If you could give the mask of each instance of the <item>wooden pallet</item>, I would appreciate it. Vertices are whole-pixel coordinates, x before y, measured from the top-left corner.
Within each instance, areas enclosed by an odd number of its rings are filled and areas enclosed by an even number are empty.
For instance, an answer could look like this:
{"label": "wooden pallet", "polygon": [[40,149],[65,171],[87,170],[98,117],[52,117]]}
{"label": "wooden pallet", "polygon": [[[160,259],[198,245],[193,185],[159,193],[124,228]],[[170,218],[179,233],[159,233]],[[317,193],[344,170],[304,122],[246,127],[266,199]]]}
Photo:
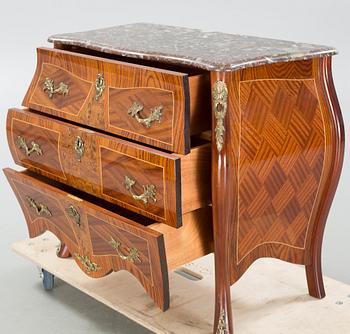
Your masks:
{"label": "wooden pallet", "polygon": [[[59,242],[53,234],[47,233],[34,239],[20,241],[11,245],[14,251],[78,289],[156,333],[188,334],[211,333],[214,308],[214,292],[213,255],[207,256],[187,265],[186,268],[199,274],[204,279],[192,281],[174,272],[170,272],[171,307],[165,314],[157,308],[138,282],[129,273],[121,271],[99,279],[92,279],[85,275],[71,259],[60,259],[55,255]],[[257,261],[247,273],[231,289],[233,300],[235,334],[281,334],[330,334],[341,334],[350,333],[350,286],[325,277],[327,296],[324,300],[316,300],[307,294],[306,281],[303,267],[271,259],[263,259]]]}

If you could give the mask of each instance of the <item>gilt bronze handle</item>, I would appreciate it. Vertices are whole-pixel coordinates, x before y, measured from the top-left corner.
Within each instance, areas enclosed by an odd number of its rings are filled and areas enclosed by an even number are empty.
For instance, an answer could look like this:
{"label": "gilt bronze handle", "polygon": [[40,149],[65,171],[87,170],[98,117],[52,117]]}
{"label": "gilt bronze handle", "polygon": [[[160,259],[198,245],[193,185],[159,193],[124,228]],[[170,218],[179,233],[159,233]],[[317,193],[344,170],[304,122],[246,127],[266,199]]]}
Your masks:
{"label": "gilt bronze handle", "polygon": [[45,215],[51,217],[52,215],[51,211],[49,210],[47,206],[41,203],[36,203],[34,199],[29,196],[26,196],[26,199],[28,206],[34,210],[38,216],[43,216]]}
{"label": "gilt bronze handle", "polygon": [[69,91],[69,86],[63,82],[60,82],[58,87],[55,88],[55,84],[53,79],[47,78],[46,79],[44,83],[43,89],[44,93],[45,91],[51,100],[54,96],[56,94],[64,96],[68,95]]}
{"label": "gilt bronze handle", "polygon": [[88,273],[95,272],[101,269],[102,268],[95,263],[90,260],[87,256],[79,255],[78,253],[74,253],[75,257],[79,260],[85,269],[86,272]]}
{"label": "gilt bronze handle", "polygon": [[32,147],[30,149],[28,146],[24,137],[20,136],[18,136],[18,146],[19,148],[24,150],[26,155],[29,156],[33,153],[36,153],[36,155],[41,156],[43,153],[41,148],[40,145],[33,141],[31,143]]}
{"label": "gilt bronze handle", "polygon": [[67,212],[69,216],[73,219],[74,223],[79,227],[81,226],[80,217],[80,215],[78,211],[73,205],[69,205],[68,209],[67,207]]}
{"label": "gilt bronze handle", "polygon": [[102,95],[104,91],[105,87],[105,82],[103,74],[98,73],[95,83],[95,99],[97,102]]}
{"label": "gilt bronze handle", "polygon": [[150,115],[146,118],[140,118],[139,113],[143,111],[144,107],[141,103],[137,102],[133,102],[131,106],[128,110],[128,114],[132,115],[130,116],[134,118],[135,118],[138,123],[141,124],[147,128],[150,128],[153,122],[157,121],[160,123],[163,110],[163,106],[161,105],[155,107],[150,109]]}
{"label": "gilt bronze handle", "polygon": [[135,193],[134,194],[133,187],[135,185],[136,181],[132,179],[125,175],[124,180],[124,184],[125,188],[129,191],[133,198],[138,201],[143,201],[146,205],[151,199],[154,203],[155,202],[157,201],[156,196],[156,187],[153,185],[143,185],[144,192],[143,193],[139,195]]}
{"label": "gilt bronze handle", "polygon": [[110,246],[116,251],[118,255],[122,260],[134,263],[137,261],[137,262],[141,263],[141,261],[139,256],[139,252],[137,248],[132,247],[132,248],[125,248],[128,254],[126,255],[123,254],[121,250],[122,245],[121,244],[119,241],[115,241],[112,237],[111,240],[109,242]]}

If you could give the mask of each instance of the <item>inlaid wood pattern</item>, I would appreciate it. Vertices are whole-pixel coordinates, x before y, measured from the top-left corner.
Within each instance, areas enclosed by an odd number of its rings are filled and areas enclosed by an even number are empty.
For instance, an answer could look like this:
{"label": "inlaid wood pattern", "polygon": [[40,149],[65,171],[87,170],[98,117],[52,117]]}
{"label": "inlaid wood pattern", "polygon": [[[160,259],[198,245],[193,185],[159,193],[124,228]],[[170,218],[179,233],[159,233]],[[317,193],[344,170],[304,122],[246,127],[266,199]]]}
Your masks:
{"label": "inlaid wood pattern", "polygon": [[[100,147],[101,167],[101,182],[103,195],[113,198],[115,198],[132,207],[136,207],[140,210],[151,213],[163,219],[166,219],[165,212],[166,205],[165,201],[166,197],[165,191],[167,188],[166,182],[175,182],[179,177],[176,173],[176,165],[180,161],[171,161],[166,165],[154,163],[139,159],[108,148]],[[155,196],[146,198],[147,202],[134,199],[131,192],[137,195],[141,195],[145,193],[145,186],[154,186]],[[125,184],[125,177],[129,177],[136,182],[129,191]],[[180,190],[176,185],[174,191]]]}
{"label": "inlaid wood pattern", "polygon": [[[63,69],[59,66],[55,66],[47,63],[42,63],[42,65],[38,80],[31,98],[31,103],[41,105],[46,108],[62,111],[64,113],[71,114],[77,116],[84,104],[93,86],[91,82],[82,79]],[[66,95],[56,93],[51,97],[49,97],[48,92],[44,90],[45,82],[48,79],[53,80],[55,88],[59,87],[60,82],[68,85],[68,91]]]}
{"label": "inlaid wood pattern", "polygon": [[[148,240],[138,233],[136,234],[131,232],[129,227],[125,229],[120,228],[116,229],[113,225],[107,223],[103,220],[88,214],[87,219],[91,237],[92,249],[94,255],[107,256],[114,256],[113,261],[117,262],[119,267],[128,267],[132,270],[140,271],[150,282],[153,286],[155,283],[152,276],[151,257]],[[130,256],[133,252],[134,256]]]}
{"label": "inlaid wood pattern", "polygon": [[[270,257],[305,265],[309,294],[317,298],[325,297],[321,263],[322,238],[327,217],[339,179],[344,155],[344,127],[332,79],[330,56],[251,67],[232,71],[204,73],[174,67],[154,62],[143,65],[118,61],[123,57],[108,59],[100,52],[89,55],[87,49],[71,47],[75,52],[61,50],[38,49],[38,63],[36,73],[22,104],[36,110],[133,140],[129,142],[28,111],[9,110],[7,127],[10,149],[16,162],[36,172],[111,202],[116,212],[107,211],[111,204],[88,196],[90,202],[70,195],[73,190],[28,171],[20,173],[5,169],[6,174],[24,211],[31,237],[50,229],[61,239],[63,249],[58,255],[67,256],[71,254],[82,270],[92,277],[102,277],[113,271],[125,269],[135,276],[162,310],[169,307],[167,268],[175,268],[213,250],[212,235],[214,240],[216,291],[214,333],[233,334],[230,288],[257,258]],[[208,144],[190,143],[190,136],[209,129],[211,122],[212,132],[219,128],[221,132],[219,150],[213,139],[210,154]],[[219,81],[228,90],[219,106],[209,101],[211,89]],[[119,214],[122,207],[153,219],[158,223],[139,216],[132,221]],[[52,78],[57,89],[51,96],[43,87],[48,78]],[[78,139],[84,142],[84,150],[78,159],[74,150]],[[103,78],[104,84],[97,98],[96,78]],[[153,111],[158,110],[150,124],[143,120]],[[224,106],[225,110],[218,125],[215,115]],[[160,151],[138,145],[134,141],[164,149]],[[15,139],[25,136],[28,140],[19,145]],[[218,109],[209,114],[211,105]],[[145,200],[144,191],[153,201]],[[211,187],[207,184],[211,171]]]}
{"label": "inlaid wood pattern", "polygon": [[[108,123],[109,127],[120,129],[127,129],[132,132],[172,145],[174,134],[173,124],[174,114],[174,95],[172,91],[162,89],[146,88],[115,88],[109,87],[109,100]],[[151,121],[149,126],[145,125],[142,120],[149,118],[152,113],[154,113],[154,108],[160,108],[160,113],[159,120]],[[136,102],[140,107],[140,111],[137,115],[141,121],[141,124],[129,111]]]}
{"label": "inlaid wood pattern", "polygon": [[[62,165],[60,154],[60,132],[37,125],[18,119],[12,119],[8,121],[8,126],[11,130],[7,132],[8,140],[14,151],[13,153],[19,161],[21,161],[24,167],[32,167],[37,168],[55,176],[65,182],[66,178]],[[28,155],[23,147],[21,147],[20,142],[21,138],[25,141],[27,146],[31,149],[35,144],[39,145],[40,150],[40,154],[32,153]]]}
{"label": "inlaid wood pattern", "polygon": [[[63,182],[76,188],[171,226],[178,227],[182,225],[182,214],[207,206],[211,202],[210,185],[210,144],[204,141],[199,143],[187,155],[169,154],[86,129],[25,110],[13,109],[8,111],[7,126],[7,132],[10,149],[15,162],[45,176]],[[40,156],[33,154],[28,157],[17,145],[16,138],[20,135],[28,139],[28,144],[33,140],[41,146],[44,153]],[[155,189],[154,202],[152,198],[146,203],[142,200],[133,198],[133,194],[140,195],[144,193],[144,186],[154,185]],[[82,157],[78,157],[74,146],[78,137],[84,142],[84,149]],[[136,182],[129,190],[125,184],[125,176]]]}
{"label": "inlaid wood pattern", "polygon": [[[234,72],[212,73],[212,85],[218,80],[225,81],[228,90],[227,113],[223,121],[224,132],[222,149],[219,153],[213,140],[212,143],[212,184],[216,287],[216,300],[214,334],[224,326],[227,334],[233,333],[231,306],[230,285],[237,281],[255,260],[262,257],[271,257],[305,265],[309,294],[317,298],[325,297],[321,264],[321,246],[326,219],[339,180],[344,154],[344,127],[332,79],[330,56],[310,60],[278,63],[250,68]],[[213,131],[215,128],[215,119],[213,118]]]}
{"label": "inlaid wood pattern", "polygon": [[305,243],[312,211],[318,190],[324,163],[325,134],[322,114],[314,80],[261,80],[243,81],[240,85],[241,131],[240,135],[239,178],[239,197],[237,249],[238,263],[255,248],[264,243],[278,243],[298,248],[305,249]]}
{"label": "inlaid wood pattern", "polygon": [[[64,208],[57,198],[52,194],[48,194],[44,191],[37,188],[32,184],[13,179],[12,181],[12,186],[18,198],[23,211],[27,219],[29,232],[30,237],[34,237],[44,232],[45,230],[49,230],[60,237],[65,243],[74,244],[77,248],[78,244],[78,238],[73,231],[73,227],[65,214]],[[28,202],[31,201],[37,206],[45,206],[48,211],[37,212],[35,208]]]}
{"label": "inlaid wood pattern", "polygon": [[[206,130],[210,127],[209,117],[210,109],[208,104],[203,102],[208,101],[210,89],[208,74],[189,75],[184,73],[131,64],[62,50],[38,48],[37,68],[33,80],[23,102],[24,106],[95,128],[103,130],[140,142],[171,151],[184,154],[190,152],[190,135],[196,134]],[[145,108],[141,115],[143,119],[149,113],[149,109],[161,104],[163,108],[163,115],[160,122],[148,128],[141,126],[128,113],[130,94],[129,90],[133,90],[132,97],[143,103]],[[50,99],[42,87],[46,77],[53,77],[57,86],[60,82],[67,83],[70,88],[67,95],[56,94]],[[100,98],[96,99],[96,92],[95,85],[98,75],[102,75],[104,79],[104,89]],[[199,102],[197,96],[203,96]]]}
{"label": "inlaid wood pattern", "polygon": [[[35,237],[48,230],[54,233],[66,246],[81,269],[88,275],[95,278],[102,277],[114,271],[127,270],[136,277],[156,303],[163,311],[169,307],[169,294],[167,270],[163,236],[159,233],[121,216],[104,209],[36,179],[32,174],[16,172],[10,169],[5,169],[4,172],[10,183],[16,195],[25,215],[30,236]],[[44,203],[50,211],[50,216],[38,215],[33,208],[28,207],[26,199],[28,195],[32,197],[38,205]],[[131,261],[123,259],[120,255],[128,254],[132,248],[136,248],[139,261]],[[70,216],[67,209],[73,205],[78,212],[80,219],[78,224]],[[119,253],[109,244],[111,239],[122,244]]]}

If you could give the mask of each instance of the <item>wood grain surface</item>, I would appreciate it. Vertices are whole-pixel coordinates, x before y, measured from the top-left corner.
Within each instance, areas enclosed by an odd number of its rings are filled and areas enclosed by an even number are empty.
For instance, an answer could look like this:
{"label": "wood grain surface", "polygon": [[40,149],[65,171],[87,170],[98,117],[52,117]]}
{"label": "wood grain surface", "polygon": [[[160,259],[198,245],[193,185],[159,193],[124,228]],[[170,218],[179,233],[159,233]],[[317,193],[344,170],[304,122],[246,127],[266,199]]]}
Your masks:
{"label": "wood grain surface", "polygon": [[[21,206],[26,219],[30,238],[38,236],[48,230],[55,234],[67,248],[80,268],[91,277],[98,278],[109,274],[113,271],[126,270],[135,276],[155,302],[163,311],[169,307],[169,294],[167,268],[163,235],[139,224],[72,195],[64,191],[47,184],[24,172],[20,173],[9,169],[3,170]],[[51,215],[38,214],[34,208],[28,205],[28,196],[34,200],[37,205],[46,205]],[[76,223],[69,214],[68,208],[73,205],[80,217],[80,224]],[[133,261],[122,259],[119,255],[128,256],[132,248],[136,248],[138,257]],[[111,246],[111,240],[121,243],[120,248],[116,249]]]}
{"label": "wood grain surface", "polygon": [[[210,144],[203,141],[193,148],[188,155],[169,154],[86,129],[25,110],[12,109],[8,112],[7,125],[8,142],[15,162],[38,173],[104,199],[118,205],[174,227],[179,227],[182,223],[182,214],[192,211],[210,204]],[[18,136],[24,137],[30,147],[32,140],[41,146],[42,155],[31,154],[28,157],[18,144]],[[149,200],[146,204],[141,200],[134,199],[132,192],[137,195],[143,194],[146,185],[155,185],[155,201]],[[77,157],[75,149],[75,143],[78,137],[84,142],[84,151],[81,157]],[[131,191],[125,187],[125,176],[135,181]]]}
{"label": "wood grain surface", "polygon": [[[139,216],[139,223],[119,214],[118,209],[113,212],[93,203],[89,200],[73,195],[67,187],[40,177],[29,171],[19,172],[6,168],[4,172],[20,204],[26,220],[30,237],[33,238],[47,231],[54,233],[61,240],[61,245],[57,252],[57,256],[64,258],[72,257],[83,271],[91,277],[98,278],[109,274],[113,271],[126,270],[136,277],[161,309],[166,310],[169,306],[169,294],[167,268],[174,269],[205,255],[213,251],[213,241],[211,215],[211,207],[207,207],[187,213],[183,217],[183,227],[175,229],[167,225],[144,220]],[[32,199],[37,207],[45,206],[49,213],[39,212],[28,203],[28,196]],[[78,222],[71,214],[69,209],[72,205],[80,217]],[[88,267],[81,262],[82,258],[87,259]],[[134,248],[136,252],[136,257],[130,257]],[[89,270],[89,263],[94,265]],[[120,243],[117,248],[116,242]]]}
{"label": "wood grain surface", "polygon": [[[224,125],[223,149],[219,153],[214,140],[212,147],[213,164],[212,171],[214,234],[217,291],[214,333],[224,325],[229,333],[233,332],[231,316],[229,286],[238,280],[255,260],[262,257],[271,257],[306,265],[309,294],[318,298],[324,297],[324,291],[321,267],[321,247],[325,221],[338,181],[344,153],[344,137],[342,119],[331,77],[330,56],[311,60],[265,65],[234,72],[212,74],[212,85],[217,80],[225,81],[228,89],[228,105]],[[213,119],[213,132],[215,129],[215,119]]]}
{"label": "wood grain surface", "polygon": [[183,226],[177,229],[176,229],[164,224],[158,223],[150,225],[149,228],[162,233],[164,237],[167,260],[169,270],[175,269],[183,265],[208,254],[213,251],[212,211],[211,205],[183,215]]}
{"label": "wood grain surface", "polygon": [[[209,76],[204,74],[189,76],[185,73],[178,72],[132,64],[62,50],[39,48],[37,52],[37,68],[31,84],[23,102],[24,106],[82,124],[106,131],[140,142],[171,151],[184,154],[190,152],[190,136],[210,128],[210,109],[208,103],[210,95]],[[139,117],[144,118],[149,116],[150,108],[159,106],[163,107],[161,120],[152,124],[151,128],[146,128],[127,113],[133,102],[143,103],[144,109]],[[46,78],[52,78],[55,82],[55,88],[61,81],[70,87],[67,95],[55,94],[51,99],[43,89]],[[105,87],[100,98],[96,99],[96,90],[95,85],[98,74],[103,75],[105,83]]]}
{"label": "wood grain surface", "polygon": [[[91,277],[100,277],[121,269],[132,272],[163,311],[169,307],[167,267],[174,268],[214,250],[215,262],[215,308],[213,334],[233,334],[233,324],[230,286],[237,281],[258,258],[270,257],[305,265],[309,295],[318,298],[325,297],[321,261],[322,240],[327,217],[336,190],[342,167],[344,152],[344,126],[332,78],[330,56],[298,61],[283,62],[253,67],[230,72],[198,72],[168,65],[172,71],[158,63],[136,64],[101,57],[102,53],[86,54],[87,50],[76,48],[74,52],[56,49],[38,49],[37,69],[23,103],[32,110],[9,110],[6,132],[14,161],[36,173],[99,197],[92,200],[97,205],[102,198],[119,209],[129,209],[128,218],[135,213],[145,216],[137,223],[89,202],[72,197],[67,189],[53,187],[50,180],[41,181],[30,172],[17,173],[8,169],[4,170],[25,214],[31,238],[50,229],[61,241],[60,257],[72,257]],[[215,105],[215,92],[209,93],[218,81],[228,88],[227,104]],[[46,79],[50,77],[58,88],[61,83],[69,86],[69,92],[62,95],[58,89],[51,97],[43,88]],[[211,143],[199,141],[194,136],[212,127]],[[96,77],[103,74],[105,86],[101,95],[97,98]],[[143,120],[158,108],[162,115],[146,126]],[[84,151],[79,157],[75,148],[78,139],[84,143]],[[146,200],[141,195],[151,188],[154,194]],[[162,151],[139,145],[135,141],[157,147]],[[130,142],[106,134],[106,132],[127,138]],[[133,189],[125,186],[128,177]],[[50,114],[51,118],[43,116],[36,111]],[[81,216],[81,222],[77,223],[77,211]],[[104,130],[100,134],[90,129]],[[66,210],[73,203],[75,209]]]}
{"label": "wood grain surface", "polygon": [[[40,105],[41,103],[46,107],[55,110],[59,110],[63,113],[77,116],[85,103],[93,87],[93,83],[89,81],[85,80],[58,66],[43,62],[41,65],[40,75],[34,89],[31,99],[31,103]],[[46,79],[52,79],[56,90],[61,82],[68,86],[68,94],[64,96],[58,93],[55,94],[51,97],[49,97],[48,92],[43,89]]]}

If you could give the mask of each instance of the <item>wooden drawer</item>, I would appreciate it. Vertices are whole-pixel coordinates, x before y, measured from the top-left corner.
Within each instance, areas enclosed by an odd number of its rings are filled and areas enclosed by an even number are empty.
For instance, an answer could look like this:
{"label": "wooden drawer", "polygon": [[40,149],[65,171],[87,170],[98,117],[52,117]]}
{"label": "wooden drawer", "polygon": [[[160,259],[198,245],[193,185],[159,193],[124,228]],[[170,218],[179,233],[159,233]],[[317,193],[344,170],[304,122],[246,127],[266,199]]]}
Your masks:
{"label": "wooden drawer", "polygon": [[143,143],[174,152],[184,154],[190,152],[190,136],[201,132],[210,128],[210,81],[208,73],[194,75],[111,60],[55,49],[38,48],[37,68],[29,89],[23,102],[24,106],[98,129],[106,131]]}
{"label": "wooden drawer", "polygon": [[178,227],[182,225],[182,214],[192,211],[210,204],[210,142],[194,147],[188,155],[169,154],[99,133],[67,123],[24,110],[10,109],[8,113],[7,124],[8,143],[15,162],[38,173],[104,199],[118,205],[171,226]]}
{"label": "wooden drawer", "polygon": [[[125,209],[113,208],[114,212],[108,210],[111,204],[81,193],[76,192],[68,187],[29,171],[19,172],[9,169],[3,170],[18,200],[26,219],[30,237],[35,237],[48,230],[55,234],[65,246],[81,269],[88,275],[95,278],[104,276],[114,271],[126,270],[136,277],[156,303],[163,311],[169,307],[169,292],[166,257],[169,258],[169,268],[171,269],[209,253],[212,249],[211,210],[210,207],[195,211],[184,216],[184,226],[179,229],[174,229],[163,224],[153,223],[142,216],[134,215],[139,221],[134,221],[125,217]],[[166,248],[164,244],[164,238],[167,244]]]}

